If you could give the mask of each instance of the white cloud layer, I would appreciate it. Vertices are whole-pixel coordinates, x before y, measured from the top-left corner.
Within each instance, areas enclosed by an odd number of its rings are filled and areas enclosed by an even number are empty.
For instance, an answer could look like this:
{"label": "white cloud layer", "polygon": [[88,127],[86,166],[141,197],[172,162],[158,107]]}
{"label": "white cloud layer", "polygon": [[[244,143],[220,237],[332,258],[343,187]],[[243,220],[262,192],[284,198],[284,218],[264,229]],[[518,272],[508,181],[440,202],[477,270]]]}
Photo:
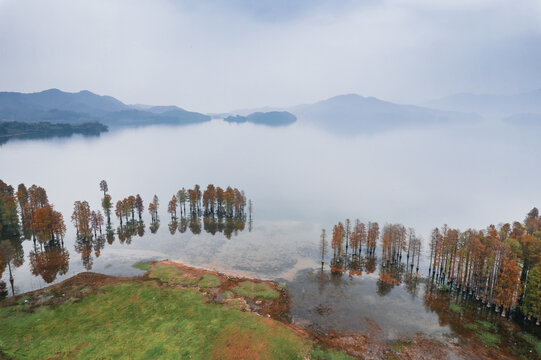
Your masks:
{"label": "white cloud layer", "polygon": [[0,90],[30,92],[54,87],[69,91],[85,89],[114,96],[127,103],[175,104],[190,109],[207,112],[268,105],[293,105],[351,92],[402,102],[430,99],[461,91],[509,93],[541,87],[541,1],[464,1],[395,0],[379,1],[218,1],[143,1],[139,0],[95,1],[60,0],[0,0]]}

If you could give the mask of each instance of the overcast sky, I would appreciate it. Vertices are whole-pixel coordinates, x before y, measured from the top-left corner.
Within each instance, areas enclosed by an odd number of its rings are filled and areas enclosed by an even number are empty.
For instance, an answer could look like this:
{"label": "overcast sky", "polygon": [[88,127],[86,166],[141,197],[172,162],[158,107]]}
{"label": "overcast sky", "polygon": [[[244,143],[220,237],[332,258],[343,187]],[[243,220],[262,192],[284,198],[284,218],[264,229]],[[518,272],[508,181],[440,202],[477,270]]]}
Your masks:
{"label": "overcast sky", "polygon": [[459,92],[511,93],[541,88],[541,1],[455,0],[366,0],[362,1],[310,0],[209,0],[205,1],[75,0],[0,0],[0,91],[33,92],[55,87],[66,91],[88,90],[113,96],[124,102],[163,105],[173,104],[196,111],[217,112],[246,107],[285,106],[311,102],[345,93],[355,93],[400,102],[419,102]]}

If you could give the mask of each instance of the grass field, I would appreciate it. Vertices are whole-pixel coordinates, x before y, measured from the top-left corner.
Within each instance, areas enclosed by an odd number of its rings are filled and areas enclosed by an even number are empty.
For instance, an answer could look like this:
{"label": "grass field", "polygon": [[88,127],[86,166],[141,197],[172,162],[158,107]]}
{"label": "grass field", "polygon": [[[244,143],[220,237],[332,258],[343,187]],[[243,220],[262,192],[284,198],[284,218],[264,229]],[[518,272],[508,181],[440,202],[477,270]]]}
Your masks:
{"label": "grass field", "polygon": [[[346,354],[320,348],[306,336],[277,321],[250,313],[228,305],[211,302],[195,288],[178,287],[193,281],[186,281],[182,273],[166,267],[158,267],[154,273],[161,281],[134,279],[95,287],[91,292],[80,297],[71,297],[49,306],[31,306],[33,294],[7,305],[0,306],[0,356],[22,359],[117,359],[301,359],[305,358],[322,359],[347,359]],[[203,274],[197,281],[203,282],[204,287],[220,286],[219,278]],[[56,296],[61,290],[36,296]],[[83,283],[80,289],[89,289]]]}

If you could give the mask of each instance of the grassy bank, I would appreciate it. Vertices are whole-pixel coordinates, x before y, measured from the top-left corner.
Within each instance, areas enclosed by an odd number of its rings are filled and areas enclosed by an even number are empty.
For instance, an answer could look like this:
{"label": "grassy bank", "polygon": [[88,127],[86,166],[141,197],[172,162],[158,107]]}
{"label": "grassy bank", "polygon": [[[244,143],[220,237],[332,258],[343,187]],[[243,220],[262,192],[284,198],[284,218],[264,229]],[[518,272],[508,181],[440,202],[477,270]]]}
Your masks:
{"label": "grassy bank", "polygon": [[[160,358],[171,359],[291,359],[313,358],[318,359],[344,359],[346,354],[321,349],[304,334],[281,322],[246,311],[246,304],[253,301],[260,304],[279,300],[264,300],[275,290],[272,283],[259,282],[254,288],[253,283],[242,286],[243,281],[209,273],[199,273],[169,264],[152,265],[147,276],[141,278],[123,279],[91,274],[83,274],[56,286],[10,300],[0,307],[0,355],[20,359],[42,359],[55,358],[78,359],[101,358],[138,359]],[[238,286],[244,292],[248,287],[250,299],[246,299],[234,291]],[[220,292],[227,292],[227,296],[221,296]],[[89,277],[95,275],[98,279]],[[223,298],[222,302],[215,301]]]}

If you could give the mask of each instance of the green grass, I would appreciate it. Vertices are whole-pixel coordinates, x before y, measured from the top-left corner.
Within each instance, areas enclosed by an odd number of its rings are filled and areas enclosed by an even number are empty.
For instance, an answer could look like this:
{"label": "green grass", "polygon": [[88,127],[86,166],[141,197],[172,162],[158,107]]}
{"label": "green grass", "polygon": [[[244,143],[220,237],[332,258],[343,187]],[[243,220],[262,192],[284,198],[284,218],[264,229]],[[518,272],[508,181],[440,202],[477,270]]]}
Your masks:
{"label": "green grass", "polygon": [[309,357],[313,360],[352,360],[355,359],[351,357],[344,351],[339,351],[332,349],[323,350],[320,346],[315,346],[312,350]]}
{"label": "green grass", "polygon": [[487,321],[481,320],[476,320],[475,322],[466,324],[463,326],[473,331],[475,336],[485,345],[489,346],[498,347],[501,341],[500,336],[492,331],[496,331],[495,326],[491,323]]}
{"label": "green grass", "polygon": [[523,332],[521,332],[517,334],[519,336],[531,345],[534,346],[537,353],[540,358],[541,356],[541,340],[535,336],[529,333]]}
{"label": "green grass", "polygon": [[256,283],[249,281],[243,281],[236,286],[233,291],[239,295],[250,298],[276,299],[279,295],[279,292],[271,288],[268,284],[264,283]]}
{"label": "green grass", "polygon": [[162,264],[158,264],[151,268],[149,272],[149,277],[158,279],[163,282],[167,283],[170,285],[195,286],[199,280],[199,277],[193,277],[185,276],[182,271],[177,267],[172,265]]}
{"label": "green grass", "polygon": [[138,270],[149,271],[151,267],[151,265],[153,263],[146,261],[141,261],[131,265],[135,268],[140,269]]}
{"label": "green grass", "polygon": [[201,280],[199,280],[198,286],[202,288],[208,288],[219,287],[221,283],[218,277],[215,276],[210,274],[207,274],[202,276]]}
{"label": "green grass", "polygon": [[500,337],[496,334],[485,331],[481,331],[477,333],[476,334],[476,335],[483,344],[490,346],[497,347],[500,343]]}
{"label": "green grass", "polygon": [[490,322],[483,320],[476,320],[476,324],[477,323],[482,327],[487,330],[489,330],[494,329],[494,325]]}
{"label": "green grass", "polygon": [[225,291],[222,295],[223,298],[230,298],[234,297],[234,294],[230,291]]}
{"label": "green grass", "polygon": [[463,309],[462,308],[461,306],[453,302],[451,302],[449,303],[449,307],[453,312],[457,313],[461,313]]}
{"label": "green grass", "polygon": [[115,285],[104,286],[99,291],[73,303],[65,302],[55,307],[37,307],[33,313],[14,311],[13,307],[0,307],[0,349],[8,356],[20,359],[45,359],[49,358],[84,359],[148,359],[152,358],[175,359],[223,359],[241,355],[245,358],[278,359],[301,359],[312,353],[314,359],[347,359],[343,353],[324,351],[280,323],[218,304],[206,302],[204,297],[194,289],[162,287],[153,282],[129,282]]}

